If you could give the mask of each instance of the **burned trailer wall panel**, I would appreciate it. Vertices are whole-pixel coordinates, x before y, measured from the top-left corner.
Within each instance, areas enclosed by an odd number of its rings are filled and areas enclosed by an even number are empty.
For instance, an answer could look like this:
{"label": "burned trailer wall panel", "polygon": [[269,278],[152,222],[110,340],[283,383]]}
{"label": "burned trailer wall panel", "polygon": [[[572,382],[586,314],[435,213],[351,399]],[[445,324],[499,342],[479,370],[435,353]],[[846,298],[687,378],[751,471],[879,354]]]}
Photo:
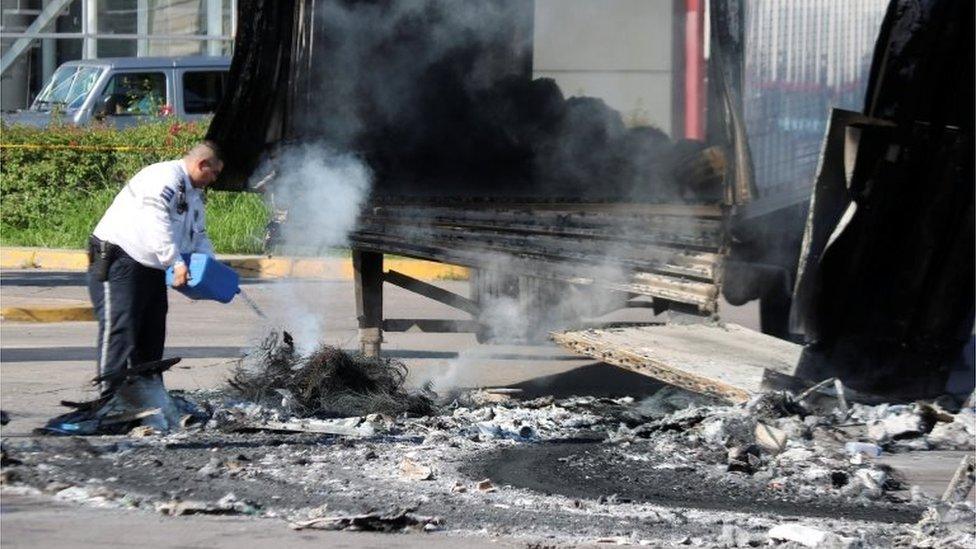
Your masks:
{"label": "burned trailer wall panel", "polygon": [[249,178],[270,149],[284,136],[284,120],[288,106],[286,99],[287,82],[291,72],[292,38],[296,14],[296,0],[238,0],[238,24],[235,37],[234,52],[225,94],[208,129],[207,138],[220,143],[225,157],[225,167],[215,188],[225,190],[246,190]]}
{"label": "burned trailer wall panel", "polygon": [[798,372],[809,380],[835,375],[855,389],[912,399],[942,394],[952,368],[968,363],[969,392],[972,388],[972,352],[963,350],[973,337],[976,265],[976,227],[974,223],[974,48],[974,5],[969,2],[936,1],[923,4],[899,0],[891,3],[875,51],[863,118],[854,121],[835,116],[832,122],[845,124],[833,131],[834,142],[828,142],[805,240],[807,253],[797,291],[794,318],[808,340]]}
{"label": "burned trailer wall panel", "polygon": [[789,2],[770,0],[750,0],[744,3],[743,110],[753,156],[756,185],[760,196],[788,193],[799,188],[807,198],[816,174],[821,145],[831,108],[858,110],[863,105],[873,49],[889,0],[868,0],[834,3],[817,0],[793,0]]}
{"label": "burned trailer wall panel", "polygon": [[755,183],[756,200],[738,209],[731,227],[733,244],[728,262],[722,295],[735,306],[759,298],[763,332],[783,338],[792,338],[788,321],[790,303],[809,204],[823,139],[831,108],[858,110],[864,99],[872,53],[888,0],[867,0],[856,2],[745,0],[739,15],[742,29],[739,73],[742,107]]}

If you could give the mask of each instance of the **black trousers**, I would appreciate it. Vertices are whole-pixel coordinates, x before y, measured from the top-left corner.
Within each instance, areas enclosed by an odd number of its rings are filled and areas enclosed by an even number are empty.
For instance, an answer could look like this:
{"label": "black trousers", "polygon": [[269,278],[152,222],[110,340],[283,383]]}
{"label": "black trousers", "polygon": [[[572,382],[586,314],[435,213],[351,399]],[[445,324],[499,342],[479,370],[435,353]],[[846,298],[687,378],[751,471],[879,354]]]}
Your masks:
{"label": "black trousers", "polygon": [[[168,305],[164,271],[143,266],[118,248],[108,272],[108,280],[100,283],[90,266],[88,273],[88,290],[99,323],[98,338],[96,343],[97,353],[98,375],[117,371],[146,362],[158,360],[163,356]],[[104,383],[101,389],[103,395],[112,392],[115,387]]]}

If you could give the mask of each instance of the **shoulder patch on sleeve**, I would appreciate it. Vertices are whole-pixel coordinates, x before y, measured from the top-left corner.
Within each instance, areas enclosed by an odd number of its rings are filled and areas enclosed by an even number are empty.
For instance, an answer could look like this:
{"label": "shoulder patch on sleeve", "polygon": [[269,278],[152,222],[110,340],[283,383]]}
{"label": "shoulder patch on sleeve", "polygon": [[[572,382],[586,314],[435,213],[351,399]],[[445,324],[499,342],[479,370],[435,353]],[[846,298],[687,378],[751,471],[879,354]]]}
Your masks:
{"label": "shoulder patch on sleeve", "polygon": [[144,197],[142,201],[143,206],[154,208],[163,211],[168,211],[168,207],[167,203],[162,200],[158,198],[152,197]]}

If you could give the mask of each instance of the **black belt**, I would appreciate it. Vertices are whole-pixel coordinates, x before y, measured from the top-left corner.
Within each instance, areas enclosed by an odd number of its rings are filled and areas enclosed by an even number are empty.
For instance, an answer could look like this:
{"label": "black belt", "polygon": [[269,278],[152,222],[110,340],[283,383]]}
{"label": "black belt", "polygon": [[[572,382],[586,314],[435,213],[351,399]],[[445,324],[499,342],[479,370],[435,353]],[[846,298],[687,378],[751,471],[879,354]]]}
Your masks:
{"label": "black belt", "polygon": [[89,241],[88,253],[90,263],[93,259],[93,256],[101,256],[108,257],[117,255],[121,248],[118,246],[108,241],[102,240],[91,234]]}
{"label": "black belt", "polygon": [[122,248],[110,242],[103,240],[91,235],[89,241],[88,258],[93,274],[98,281],[103,282],[107,280],[109,269],[113,261],[120,256],[125,254]]}

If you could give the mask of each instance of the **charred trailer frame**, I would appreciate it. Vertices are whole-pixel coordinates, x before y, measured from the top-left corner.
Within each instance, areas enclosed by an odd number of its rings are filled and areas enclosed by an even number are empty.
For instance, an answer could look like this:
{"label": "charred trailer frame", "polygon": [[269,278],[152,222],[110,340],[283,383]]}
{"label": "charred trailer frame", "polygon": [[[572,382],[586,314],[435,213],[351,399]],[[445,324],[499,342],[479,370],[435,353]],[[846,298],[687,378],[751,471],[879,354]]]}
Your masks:
{"label": "charred trailer frame", "polygon": [[[717,31],[726,19],[738,17],[738,1],[712,9],[706,142],[671,139],[655,128],[626,128],[617,112],[593,98],[565,98],[552,81],[532,78],[533,2],[518,0],[458,3],[430,0],[416,2],[331,0],[325,2],[241,0],[240,22],[227,96],[216,113],[209,134],[229,153],[222,188],[244,190],[261,159],[293,144],[313,144],[354,151],[368,162],[376,177],[372,193],[349,240],[353,249],[357,303],[363,352],[378,353],[383,332],[417,328],[433,331],[476,331],[483,339],[493,336],[480,320],[486,295],[520,296],[526,311],[541,311],[554,294],[573,291],[602,292],[607,309],[629,306],[680,310],[706,316],[716,312],[728,247],[728,223],[735,207],[749,202],[754,194],[748,148],[741,119],[734,32]],[[456,295],[393,271],[384,271],[384,253],[473,267],[472,298]],[[387,281],[471,314],[470,322],[383,318],[382,286]],[[322,76],[339,66],[358,21],[365,17],[398,17],[385,35],[353,53],[369,70],[353,78]],[[432,46],[430,35],[443,37],[460,5],[477,6],[494,25],[487,34],[465,26],[449,49]],[[380,87],[400,90],[411,99],[393,110],[374,96]],[[393,68],[390,59],[428,56],[420,70]],[[694,2],[673,2],[682,17],[703,17],[702,10],[683,11]],[[685,52],[696,50],[677,47],[676,62],[686,66]],[[403,15],[403,5],[422,8]]]}

